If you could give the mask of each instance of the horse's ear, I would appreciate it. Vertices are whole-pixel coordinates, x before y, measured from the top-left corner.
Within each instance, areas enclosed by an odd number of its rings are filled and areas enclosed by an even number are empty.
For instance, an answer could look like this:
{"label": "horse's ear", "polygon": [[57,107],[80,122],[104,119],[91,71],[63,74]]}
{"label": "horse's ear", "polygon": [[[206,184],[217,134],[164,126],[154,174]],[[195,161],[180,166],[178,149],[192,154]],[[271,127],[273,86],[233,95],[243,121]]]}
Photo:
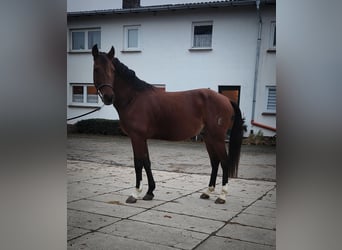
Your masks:
{"label": "horse's ear", "polygon": [[109,58],[109,59],[113,59],[115,54],[115,50],[113,46],[112,46],[110,50],[107,55]]}
{"label": "horse's ear", "polygon": [[92,54],[94,58],[95,59],[98,55],[99,53],[98,48],[96,43],[92,48]]}

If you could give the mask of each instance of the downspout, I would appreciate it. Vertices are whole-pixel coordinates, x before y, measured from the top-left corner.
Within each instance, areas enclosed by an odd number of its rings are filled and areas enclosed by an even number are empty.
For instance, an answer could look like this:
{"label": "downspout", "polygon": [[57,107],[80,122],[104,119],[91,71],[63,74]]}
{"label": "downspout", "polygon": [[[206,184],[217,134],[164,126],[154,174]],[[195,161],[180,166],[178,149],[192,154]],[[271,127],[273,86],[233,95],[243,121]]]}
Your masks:
{"label": "downspout", "polygon": [[[276,132],[276,128],[263,124],[254,121],[255,116],[256,98],[257,86],[259,69],[259,65],[260,53],[261,44],[262,24],[262,20],[260,10],[260,0],[256,0],[256,4],[257,14],[259,24],[258,27],[258,35],[256,53],[256,58],[255,67],[254,78],[253,93],[252,112],[251,119],[251,123],[252,125],[275,132]],[[251,130],[251,133],[253,133],[253,130]]]}
{"label": "downspout", "polygon": [[[258,34],[256,52],[255,70],[254,75],[253,94],[252,108],[251,123],[253,126],[255,115],[256,98],[257,84],[258,78],[259,64],[260,54],[261,40],[262,24],[262,20],[260,12],[260,0],[256,0],[256,5],[258,21]],[[253,130],[251,130],[251,133],[253,133]]]}

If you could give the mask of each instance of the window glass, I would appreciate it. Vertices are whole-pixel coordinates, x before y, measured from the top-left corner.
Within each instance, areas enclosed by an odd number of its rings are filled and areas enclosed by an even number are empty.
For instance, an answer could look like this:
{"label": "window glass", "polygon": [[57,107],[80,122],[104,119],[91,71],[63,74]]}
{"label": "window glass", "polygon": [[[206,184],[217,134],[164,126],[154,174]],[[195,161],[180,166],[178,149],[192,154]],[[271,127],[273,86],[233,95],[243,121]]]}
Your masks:
{"label": "window glass", "polygon": [[128,42],[127,47],[130,48],[137,48],[138,46],[138,29],[128,29],[128,33],[127,34],[128,38]]}
{"label": "window glass", "polygon": [[83,101],[83,95],[84,91],[83,86],[73,86],[72,89],[72,101],[74,102],[78,102],[82,103]]}
{"label": "window glass", "polygon": [[72,49],[74,50],[78,50],[85,49],[85,32],[81,31],[78,32],[74,31],[76,32],[72,32]]}
{"label": "window glass", "polygon": [[98,97],[96,88],[93,86],[87,86],[87,103],[98,103]]}
{"label": "window glass", "polygon": [[194,25],[193,43],[193,47],[211,47],[212,39],[212,25],[196,25],[195,27]]}
{"label": "window glass", "polygon": [[96,44],[97,44],[99,49],[101,48],[101,35],[100,31],[88,31],[88,49],[92,49],[92,47]]}

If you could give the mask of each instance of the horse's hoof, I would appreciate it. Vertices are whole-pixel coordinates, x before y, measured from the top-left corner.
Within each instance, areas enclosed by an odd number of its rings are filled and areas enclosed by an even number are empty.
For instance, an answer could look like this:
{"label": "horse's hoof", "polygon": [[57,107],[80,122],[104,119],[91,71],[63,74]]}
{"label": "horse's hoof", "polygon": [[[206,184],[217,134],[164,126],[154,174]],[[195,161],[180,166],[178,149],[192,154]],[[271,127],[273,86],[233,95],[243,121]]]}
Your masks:
{"label": "horse's hoof", "polygon": [[200,197],[202,199],[209,199],[210,197],[208,194],[204,193],[202,193]]}
{"label": "horse's hoof", "polygon": [[146,194],[143,198],[143,200],[152,200],[154,197],[154,195],[152,194]]}
{"label": "horse's hoof", "polygon": [[223,204],[227,201],[223,200],[225,199],[217,198],[215,202],[215,204]]}
{"label": "horse's hoof", "polygon": [[137,201],[137,199],[135,197],[131,196],[129,196],[126,201],[126,203],[136,203]]}

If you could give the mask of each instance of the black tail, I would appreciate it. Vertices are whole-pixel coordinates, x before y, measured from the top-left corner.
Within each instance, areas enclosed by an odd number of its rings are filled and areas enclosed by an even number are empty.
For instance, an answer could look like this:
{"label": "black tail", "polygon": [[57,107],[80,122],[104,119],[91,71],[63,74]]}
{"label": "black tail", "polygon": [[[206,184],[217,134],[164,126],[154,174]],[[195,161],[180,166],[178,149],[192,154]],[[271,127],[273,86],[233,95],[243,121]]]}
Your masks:
{"label": "black tail", "polygon": [[234,109],[235,114],[234,117],[234,123],[232,129],[230,133],[229,148],[230,167],[228,171],[228,176],[231,178],[237,178],[238,172],[238,168],[240,157],[241,148],[244,130],[246,130],[246,126],[244,124],[244,120],[242,117],[240,109],[236,103],[231,101],[231,103]]}

